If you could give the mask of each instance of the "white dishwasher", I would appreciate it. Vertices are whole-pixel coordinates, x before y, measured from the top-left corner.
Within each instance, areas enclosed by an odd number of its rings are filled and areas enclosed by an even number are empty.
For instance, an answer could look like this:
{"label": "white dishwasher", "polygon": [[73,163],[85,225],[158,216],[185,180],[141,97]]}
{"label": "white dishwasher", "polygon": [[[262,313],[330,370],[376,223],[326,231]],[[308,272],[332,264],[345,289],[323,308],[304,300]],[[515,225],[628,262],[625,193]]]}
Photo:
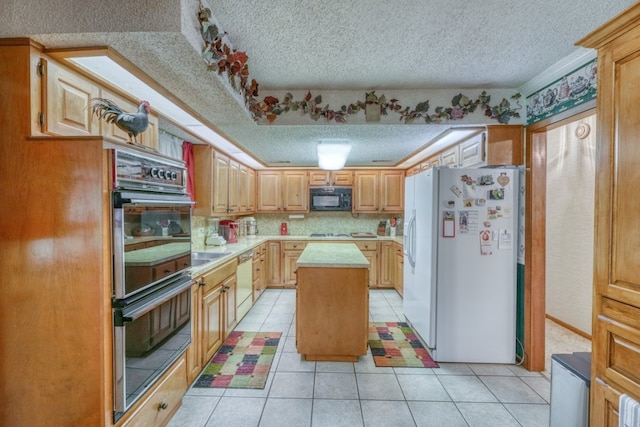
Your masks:
{"label": "white dishwasher", "polygon": [[253,265],[252,261],[253,257],[253,250],[250,250],[243,253],[238,256],[237,277],[237,310],[238,322],[244,317],[251,307],[253,302],[252,297],[253,293],[252,286],[252,279]]}

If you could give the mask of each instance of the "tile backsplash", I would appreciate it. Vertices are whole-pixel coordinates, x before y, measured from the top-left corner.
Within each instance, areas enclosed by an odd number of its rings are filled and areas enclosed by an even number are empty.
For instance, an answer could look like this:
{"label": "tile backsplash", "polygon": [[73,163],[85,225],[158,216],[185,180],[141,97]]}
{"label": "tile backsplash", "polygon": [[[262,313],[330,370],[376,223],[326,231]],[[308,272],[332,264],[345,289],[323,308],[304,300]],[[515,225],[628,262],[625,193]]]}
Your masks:
{"label": "tile backsplash", "polygon": [[[396,230],[397,235],[402,235],[402,214],[352,214],[348,212],[310,212],[302,214],[303,218],[290,218],[290,214],[259,214],[253,215],[257,222],[258,235],[279,235],[281,222],[287,222],[289,235],[296,236],[307,236],[313,233],[319,233],[348,234],[354,232],[369,232],[377,234],[378,224],[393,217],[401,219]],[[220,218],[212,218],[193,216],[192,221],[192,228],[194,240],[203,239],[211,232],[217,232],[217,225]]]}

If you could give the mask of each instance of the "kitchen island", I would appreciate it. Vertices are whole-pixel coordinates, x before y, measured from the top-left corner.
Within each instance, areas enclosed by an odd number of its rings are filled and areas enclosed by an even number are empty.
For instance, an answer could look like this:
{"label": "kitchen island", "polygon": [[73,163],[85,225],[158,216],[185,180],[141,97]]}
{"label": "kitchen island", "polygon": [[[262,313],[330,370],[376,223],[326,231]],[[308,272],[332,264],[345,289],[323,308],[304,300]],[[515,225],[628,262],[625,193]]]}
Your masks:
{"label": "kitchen island", "polygon": [[368,333],[368,299],[369,263],[355,243],[308,243],[297,261],[296,339],[297,350],[306,360],[327,361],[343,361],[354,362],[358,360],[358,356],[366,354]]}

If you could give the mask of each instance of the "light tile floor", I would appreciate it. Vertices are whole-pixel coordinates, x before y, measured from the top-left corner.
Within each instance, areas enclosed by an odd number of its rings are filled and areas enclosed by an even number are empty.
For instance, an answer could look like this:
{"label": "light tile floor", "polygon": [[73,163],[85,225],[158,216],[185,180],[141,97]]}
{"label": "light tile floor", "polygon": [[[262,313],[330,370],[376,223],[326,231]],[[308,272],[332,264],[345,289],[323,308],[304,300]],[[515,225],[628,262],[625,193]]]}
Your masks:
{"label": "light tile floor", "polygon": [[[238,326],[236,330],[282,331],[283,335],[265,388],[260,390],[190,388],[184,397],[182,406],[170,422],[170,427],[235,426],[315,426],[385,426],[548,426],[549,418],[550,383],[542,374],[528,371],[516,365],[440,363],[440,368],[377,368],[370,354],[361,357],[357,363],[335,362],[309,362],[302,360],[295,347],[295,290],[266,290]],[[370,321],[404,321],[401,297],[393,290],[371,290],[370,295]]]}

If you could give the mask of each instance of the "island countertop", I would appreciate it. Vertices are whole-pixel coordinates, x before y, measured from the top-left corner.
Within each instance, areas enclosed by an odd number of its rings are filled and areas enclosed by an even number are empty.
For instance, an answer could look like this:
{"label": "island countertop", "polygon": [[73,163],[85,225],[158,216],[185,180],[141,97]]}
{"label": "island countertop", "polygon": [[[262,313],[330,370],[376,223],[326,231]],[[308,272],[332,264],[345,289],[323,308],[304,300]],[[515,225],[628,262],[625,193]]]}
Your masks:
{"label": "island countertop", "polygon": [[369,263],[356,244],[352,243],[323,243],[308,243],[296,263],[297,267],[322,267],[345,268],[370,268]]}

